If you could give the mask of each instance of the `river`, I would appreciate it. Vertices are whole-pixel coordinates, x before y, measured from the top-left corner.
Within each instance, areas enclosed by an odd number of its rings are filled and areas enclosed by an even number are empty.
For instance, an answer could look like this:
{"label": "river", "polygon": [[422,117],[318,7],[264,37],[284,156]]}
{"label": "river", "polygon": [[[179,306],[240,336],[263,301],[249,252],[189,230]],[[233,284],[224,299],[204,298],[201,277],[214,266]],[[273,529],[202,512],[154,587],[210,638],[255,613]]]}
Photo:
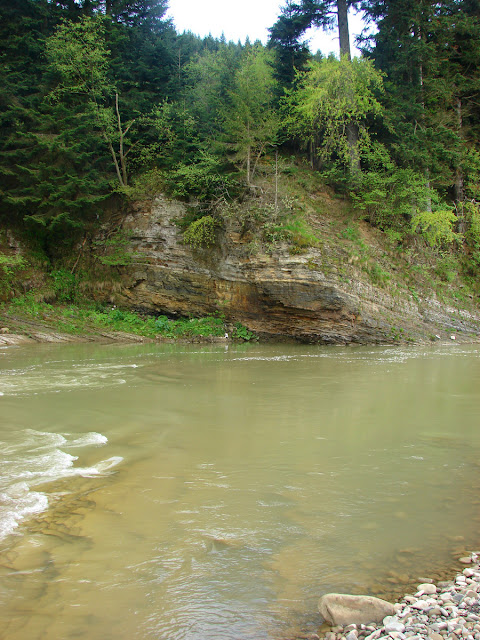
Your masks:
{"label": "river", "polygon": [[295,637],[318,630],[317,599],[328,591],[371,594],[392,599],[413,588],[421,578],[438,579],[454,570],[456,557],[479,546],[480,492],[480,350],[478,345],[440,345],[403,347],[334,347],[278,345],[149,345],[44,345],[0,349],[0,636],[6,640],[43,640],[83,638],[90,640],[266,640]]}

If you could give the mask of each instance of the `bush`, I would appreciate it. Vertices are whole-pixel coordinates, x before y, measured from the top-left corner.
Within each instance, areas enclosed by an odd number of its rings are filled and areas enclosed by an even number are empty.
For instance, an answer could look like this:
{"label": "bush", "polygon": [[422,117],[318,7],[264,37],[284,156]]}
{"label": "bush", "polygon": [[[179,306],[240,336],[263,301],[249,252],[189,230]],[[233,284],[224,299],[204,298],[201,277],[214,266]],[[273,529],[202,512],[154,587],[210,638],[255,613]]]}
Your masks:
{"label": "bush", "polygon": [[0,253],[0,295],[10,294],[15,280],[20,274],[22,270],[26,268],[28,265],[27,261],[20,255],[9,255]]}
{"label": "bush", "polygon": [[450,283],[454,281],[458,273],[459,267],[458,263],[455,257],[451,255],[446,255],[439,259],[435,267],[435,272],[442,281]]}
{"label": "bush", "polygon": [[193,248],[198,248],[202,246],[208,247],[216,243],[216,229],[219,223],[212,215],[207,215],[191,223],[184,233],[184,241]]}
{"label": "bush", "polygon": [[390,278],[390,274],[381,267],[378,263],[375,263],[367,269],[367,271],[373,284],[383,287],[389,282]]}
{"label": "bush", "polygon": [[51,272],[51,276],[53,280],[53,288],[56,300],[61,303],[73,302],[76,298],[78,293],[78,284],[76,276],[69,271],[64,269],[59,269]]}
{"label": "bush", "polygon": [[258,340],[257,336],[247,328],[241,324],[242,323],[237,322],[234,327],[232,337],[238,339],[246,341]]}
{"label": "bush", "polygon": [[431,247],[437,249],[451,244],[458,236],[454,231],[454,227],[457,221],[456,215],[453,209],[439,209],[432,211],[424,211],[417,214],[413,219],[411,223],[411,228],[414,233],[419,231]]}
{"label": "bush", "polygon": [[360,240],[360,232],[357,225],[349,225],[341,234],[341,238],[347,239],[353,242]]}
{"label": "bush", "polygon": [[141,200],[152,200],[165,190],[165,180],[164,176],[160,170],[156,168],[141,174],[135,178],[132,186],[121,187],[120,191],[124,193],[130,201]]}
{"label": "bush", "polygon": [[96,255],[97,259],[105,266],[127,266],[131,264],[138,255],[130,251],[131,233],[120,228],[115,234],[105,240],[97,241],[93,244],[100,250]]}
{"label": "bush", "polygon": [[170,194],[175,198],[186,200],[193,198],[202,202],[205,202],[217,199],[223,195],[228,195],[228,189],[232,186],[228,177],[220,175],[220,163],[216,158],[204,152],[197,162],[186,164],[181,164],[169,175],[167,184]]}

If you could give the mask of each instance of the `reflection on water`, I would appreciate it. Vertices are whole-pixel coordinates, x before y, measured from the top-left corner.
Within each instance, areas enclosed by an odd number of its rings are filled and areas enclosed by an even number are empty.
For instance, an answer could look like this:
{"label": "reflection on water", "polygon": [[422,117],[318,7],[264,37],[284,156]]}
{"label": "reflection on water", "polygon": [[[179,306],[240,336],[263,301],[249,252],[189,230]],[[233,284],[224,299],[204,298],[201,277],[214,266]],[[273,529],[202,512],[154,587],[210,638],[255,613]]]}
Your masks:
{"label": "reflection on water", "polygon": [[164,638],[177,640],[294,638],[303,631],[315,631],[321,622],[315,608],[318,597],[328,591],[367,593],[393,598],[412,587],[421,578],[437,578],[454,567],[453,556],[478,546],[479,500],[478,456],[480,445],[480,364],[478,347],[342,348],[275,346],[204,347],[67,345],[0,350],[0,407],[2,454],[0,473],[0,623],[6,637],[18,639],[86,637],[90,640]]}

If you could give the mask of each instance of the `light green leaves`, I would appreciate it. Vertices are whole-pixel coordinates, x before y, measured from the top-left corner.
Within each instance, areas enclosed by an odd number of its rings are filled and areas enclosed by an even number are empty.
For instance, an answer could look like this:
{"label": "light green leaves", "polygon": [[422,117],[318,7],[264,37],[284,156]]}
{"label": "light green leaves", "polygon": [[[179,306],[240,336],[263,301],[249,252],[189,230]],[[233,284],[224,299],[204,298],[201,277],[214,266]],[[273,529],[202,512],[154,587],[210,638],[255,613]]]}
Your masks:
{"label": "light green leaves", "polygon": [[[289,93],[284,103],[287,111],[287,125],[290,132],[299,138],[305,147],[310,147],[321,160],[338,159],[348,166],[351,152],[347,137],[347,130],[350,123],[361,126],[368,119],[379,117],[383,114],[383,108],[378,99],[383,92],[383,76],[368,59],[354,59],[350,61],[345,57],[340,60],[332,56],[320,61],[315,60],[311,62],[308,71],[298,74],[296,88]],[[368,142],[370,133],[363,126],[360,137]]]}
{"label": "light green leaves", "polygon": [[453,242],[457,238],[458,234],[454,232],[454,227],[457,219],[454,210],[448,208],[431,211],[424,211],[417,214],[412,221],[412,231],[420,231],[429,245],[433,248],[440,248]]}
{"label": "light green leaves", "polygon": [[112,92],[113,88],[108,79],[109,56],[110,52],[106,47],[104,26],[102,17],[91,18],[86,16],[77,22],[63,21],[54,34],[46,41],[46,54],[51,66],[60,76],[60,81],[57,87],[51,94],[54,98],[60,98],[66,93],[70,95],[84,95],[95,101],[99,101],[107,94]]}

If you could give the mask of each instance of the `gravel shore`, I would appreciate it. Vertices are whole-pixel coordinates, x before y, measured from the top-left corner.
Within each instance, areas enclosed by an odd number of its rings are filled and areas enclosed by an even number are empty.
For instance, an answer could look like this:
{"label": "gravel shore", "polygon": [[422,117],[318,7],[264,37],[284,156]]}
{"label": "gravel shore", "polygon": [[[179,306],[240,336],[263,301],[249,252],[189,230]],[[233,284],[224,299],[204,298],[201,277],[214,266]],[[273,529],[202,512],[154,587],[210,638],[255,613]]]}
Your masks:
{"label": "gravel shore", "polygon": [[453,581],[437,583],[427,582],[419,585],[416,593],[404,596],[402,600],[394,605],[396,615],[385,617],[382,624],[360,625],[351,624],[345,627],[332,627],[322,635],[325,640],[405,640],[409,639],[418,640],[422,639],[439,640],[480,640],[480,576],[479,553],[475,552],[459,560],[465,568]]}

